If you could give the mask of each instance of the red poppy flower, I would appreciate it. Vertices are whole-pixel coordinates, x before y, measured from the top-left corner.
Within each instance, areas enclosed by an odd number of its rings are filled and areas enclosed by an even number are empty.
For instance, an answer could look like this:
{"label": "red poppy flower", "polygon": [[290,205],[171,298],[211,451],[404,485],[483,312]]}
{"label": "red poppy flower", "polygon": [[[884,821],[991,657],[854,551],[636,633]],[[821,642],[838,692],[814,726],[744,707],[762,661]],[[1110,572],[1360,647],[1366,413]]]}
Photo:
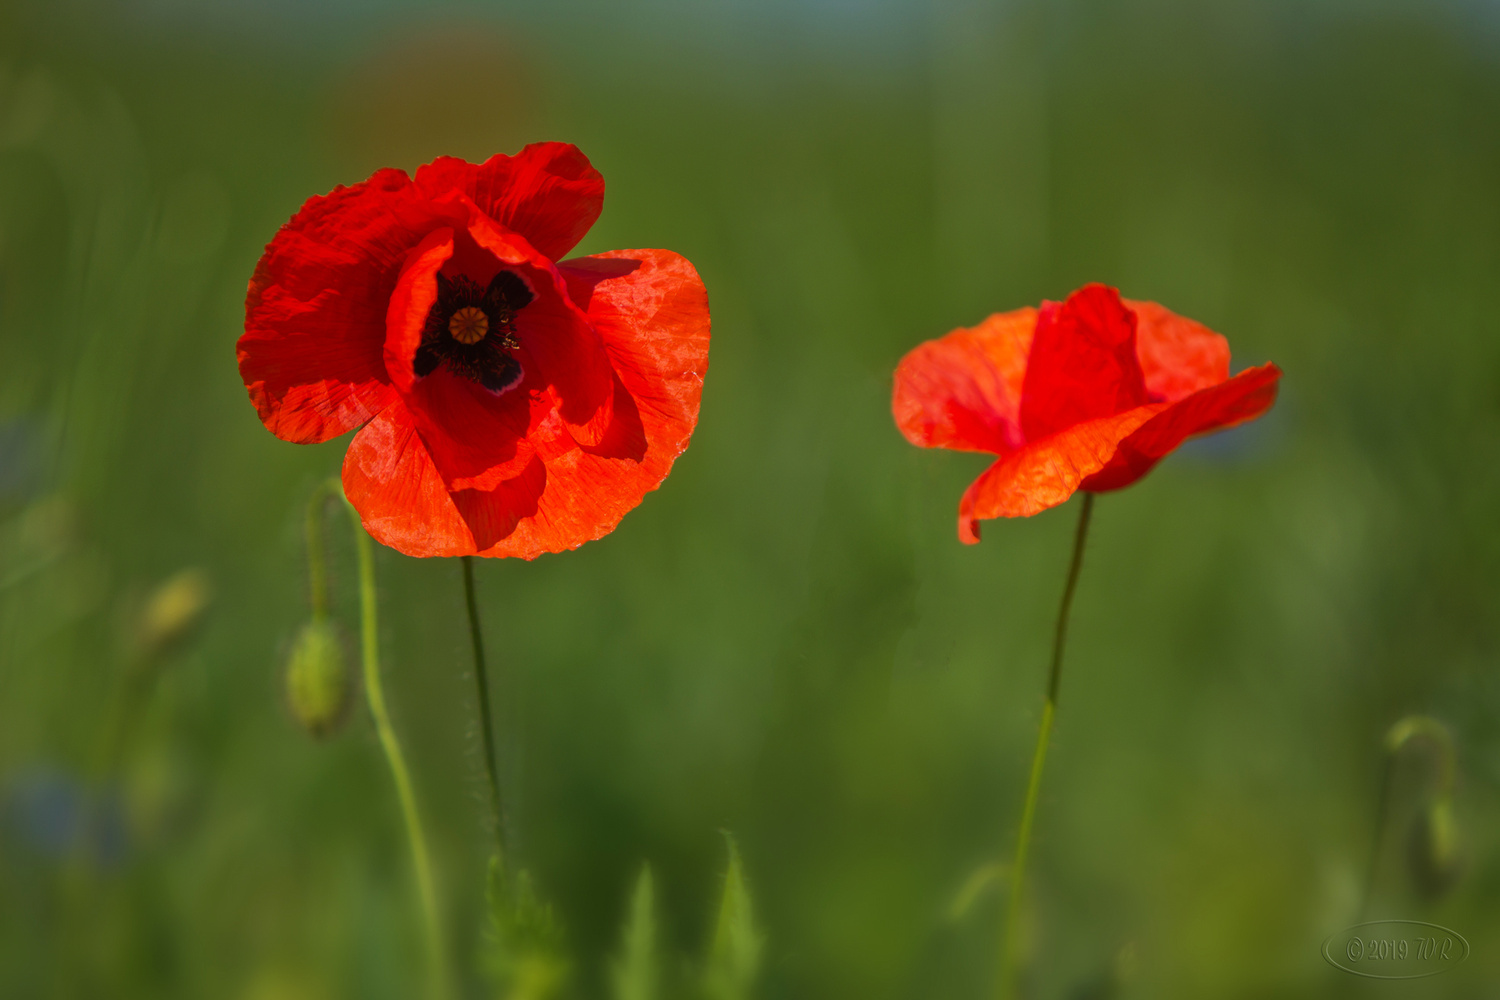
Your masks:
{"label": "red poppy flower", "polygon": [[358,428],[343,462],[343,488],[374,538],[409,555],[537,556],[603,536],[666,476],[696,424],[710,338],[706,290],[690,262],[664,249],[618,251],[559,261],[585,234],[601,212],[604,181],[575,146],[544,142],[476,165],[444,156],[415,173],[383,169],[364,182],[310,199],[270,242],[249,283],[245,332],[238,342],[239,369],[263,423],[280,438],[299,443],[321,442]]}
{"label": "red poppy flower", "polygon": [[999,457],[965,492],[959,510],[959,537],[968,544],[979,541],[979,519],[1028,516],[1062,503],[1078,489],[1099,492],[1130,486],[1187,438],[1228,427],[1260,416],[1274,403],[1281,371],[1272,363],[1230,375],[1227,339],[1154,303],[1122,300],[1115,289],[1094,283],[1076,291],[1065,301],[993,315],[976,327],[959,329],[908,352],[896,370],[892,409],[899,429],[914,445],[993,453]]}

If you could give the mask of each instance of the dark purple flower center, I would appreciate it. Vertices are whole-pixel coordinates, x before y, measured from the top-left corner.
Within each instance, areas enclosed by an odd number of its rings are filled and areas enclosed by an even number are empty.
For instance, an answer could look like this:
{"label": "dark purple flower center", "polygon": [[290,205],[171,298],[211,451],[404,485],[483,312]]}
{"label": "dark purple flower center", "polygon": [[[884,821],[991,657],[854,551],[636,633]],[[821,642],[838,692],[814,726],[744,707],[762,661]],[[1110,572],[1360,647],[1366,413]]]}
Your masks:
{"label": "dark purple flower center", "polygon": [[451,278],[437,274],[438,294],[425,322],[422,338],[413,359],[413,373],[420,379],[444,364],[452,374],[469,379],[498,395],[520,383],[523,374],[521,365],[510,352],[519,346],[514,330],[515,316],[535,298],[525,280],[514,271],[500,270],[484,289],[464,274]]}

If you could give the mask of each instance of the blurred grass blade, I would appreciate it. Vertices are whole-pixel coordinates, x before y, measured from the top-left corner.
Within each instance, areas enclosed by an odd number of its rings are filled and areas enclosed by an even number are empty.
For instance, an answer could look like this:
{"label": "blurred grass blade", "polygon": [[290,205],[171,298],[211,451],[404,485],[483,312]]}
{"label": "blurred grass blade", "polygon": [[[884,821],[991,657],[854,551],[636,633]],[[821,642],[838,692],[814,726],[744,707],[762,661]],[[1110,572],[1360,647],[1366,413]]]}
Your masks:
{"label": "blurred grass blade", "polygon": [[611,969],[615,1000],[655,1000],[658,996],[658,972],[656,956],[656,930],[654,916],[654,887],[651,869],[648,865],[643,867],[635,885],[622,936],[621,953]]}
{"label": "blurred grass blade", "polygon": [[959,923],[966,919],[978,901],[993,887],[997,887],[1003,882],[1007,872],[1007,866],[999,862],[989,862],[975,869],[966,879],[949,904],[946,915],[950,923]]}
{"label": "blurred grass blade", "polygon": [[747,1000],[759,969],[763,940],[754,923],[751,902],[737,845],[732,835],[726,831],[725,836],[728,852],[728,863],[716,928],[705,977],[705,991],[712,1000]]}
{"label": "blurred grass blade", "polygon": [[513,875],[505,869],[499,856],[495,854],[489,862],[486,893],[491,919],[491,933],[484,957],[484,966],[495,987],[493,995],[498,1000],[550,1000],[564,992],[571,976],[571,967],[562,929],[551,906],[540,898],[528,872],[524,868]]}

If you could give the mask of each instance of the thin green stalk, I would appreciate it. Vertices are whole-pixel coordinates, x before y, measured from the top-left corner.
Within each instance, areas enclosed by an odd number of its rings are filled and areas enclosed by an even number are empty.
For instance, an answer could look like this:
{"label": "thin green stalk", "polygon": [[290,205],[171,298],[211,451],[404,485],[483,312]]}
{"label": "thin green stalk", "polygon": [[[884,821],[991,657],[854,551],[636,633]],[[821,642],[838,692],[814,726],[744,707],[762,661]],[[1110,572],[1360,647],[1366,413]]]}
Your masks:
{"label": "thin green stalk", "polygon": [[1085,491],[1076,531],[1073,550],[1056,626],[1045,701],[1016,842],[1016,851],[1010,874],[1010,891],[1006,917],[1002,930],[1001,959],[996,995],[1004,1000],[1014,995],[1020,917],[1023,895],[1023,878],[1038,801],[1040,784],[1056,710],[1069,614],[1081,567],[1095,494]]}
{"label": "thin green stalk", "polygon": [[309,599],[314,620],[320,622],[326,620],[328,613],[328,581],[326,553],[323,538],[323,517],[327,500],[331,497],[343,498],[342,487],[338,479],[328,479],[315,488],[308,501],[305,516],[304,530],[309,572]]}
{"label": "thin green stalk", "polygon": [[417,807],[411,777],[399,742],[389,717],[380,674],[378,644],[377,602],[371,542],[360,521],[357,510],[345,501],[354,531],[359,577],[363,679],[369,708],[392,774],[411,847],[423,916],[425,944],[427,953],[429,995],[436,1000],[446,1000],[450,993],[433,877],[428,850]]}
{"label": "thin green stalk", "polygon": [[490,792],[497,862],[503,864],[504,850],[503,811],[495,750],[486,664],[474,581],[473,556],[464,555],[462,559],[466,604],[474,663],[483,750]]}

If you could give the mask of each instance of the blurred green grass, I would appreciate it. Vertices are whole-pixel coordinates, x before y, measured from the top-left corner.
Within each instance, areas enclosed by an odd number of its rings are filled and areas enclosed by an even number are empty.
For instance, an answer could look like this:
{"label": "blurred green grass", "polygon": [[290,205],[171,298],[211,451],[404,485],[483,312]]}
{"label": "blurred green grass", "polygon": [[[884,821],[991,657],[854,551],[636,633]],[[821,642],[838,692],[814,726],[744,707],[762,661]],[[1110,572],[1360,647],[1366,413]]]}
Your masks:
{"label": "blurred green grass", "polygon": [[[252,15],[230,5],[15,5],[0,15],[0,597],[0,995],[317,999],[412,996],[421,973],[407,855],[387,776],[363,716],[330,744],[311,744],[282,707],[279,660],[306,612],[299,516],[312,484],[338,468],[343,442],[296,449],[263,431],[233,367],[245,282],[264,242],[305,198],[387,166],[510,150],[544,137],[577,142],[608,180],[605,214],[579,251],[664,245],[694,260],[710,289],[715,334],[700,429],[670,479],[609,537],[562,556],[479,566],[516,841],[582,957],[579,995],[601,996],[640,863],[653,866],[662,943],[677,954],[709,951],[726,827],[737,833],[766,941],[763,997],[873,998],[985,996],[999,907],[985,897],[961,927],[944,924],[948,902],[974,868],[1009,852],[1074,511],[990,524],[977,549],[955,541],[956,499],[983,459],[910,449],[890,425],[889,370],[919,340],[1096,279],[1162,302],[1229,335],[1238,366],[1273,358],[1288,372],[1282,402],[1264,423],[1186,449],[1132,490],[1102,498],[1078,599],[1032,874],[1035,996],[1085,997],[1129,944],[1138,967],[1122,996],[1361,996],[1368,992],[1319,958],[1323,937],[1352,922],[1369,849],[1380,735],[1401,714],[1430,711],[1455,728],[1463,771],[1457,807],[1470,867],[1437,903],[1412,894],[1395,851],[1381,865],[1376,910],[1455,926],[1475,944],[1473,957],[1422,995],[1462,997],[1499,978],[1500,680],[1495,661],[1500,551],[1500,323],[1489,303],[1500,271],[1500,34],[1477,12],[1433,4],[1102,2],[994,7],[950,0],[931,5],[558,5],[546,13],[411,4]],[[433,837],[456,961],[471,971],[480,933],[485,842],[458,567],[379,555],[387,681]],[[122,624],[148,588],[184,565],[205,568],[218,596],[199,637],[162,673],[122,775],[124,847],[77,907],[46,819],[77,800],[123,670]],[[347,552],[334,573],[345,621],[353,624]]]}

